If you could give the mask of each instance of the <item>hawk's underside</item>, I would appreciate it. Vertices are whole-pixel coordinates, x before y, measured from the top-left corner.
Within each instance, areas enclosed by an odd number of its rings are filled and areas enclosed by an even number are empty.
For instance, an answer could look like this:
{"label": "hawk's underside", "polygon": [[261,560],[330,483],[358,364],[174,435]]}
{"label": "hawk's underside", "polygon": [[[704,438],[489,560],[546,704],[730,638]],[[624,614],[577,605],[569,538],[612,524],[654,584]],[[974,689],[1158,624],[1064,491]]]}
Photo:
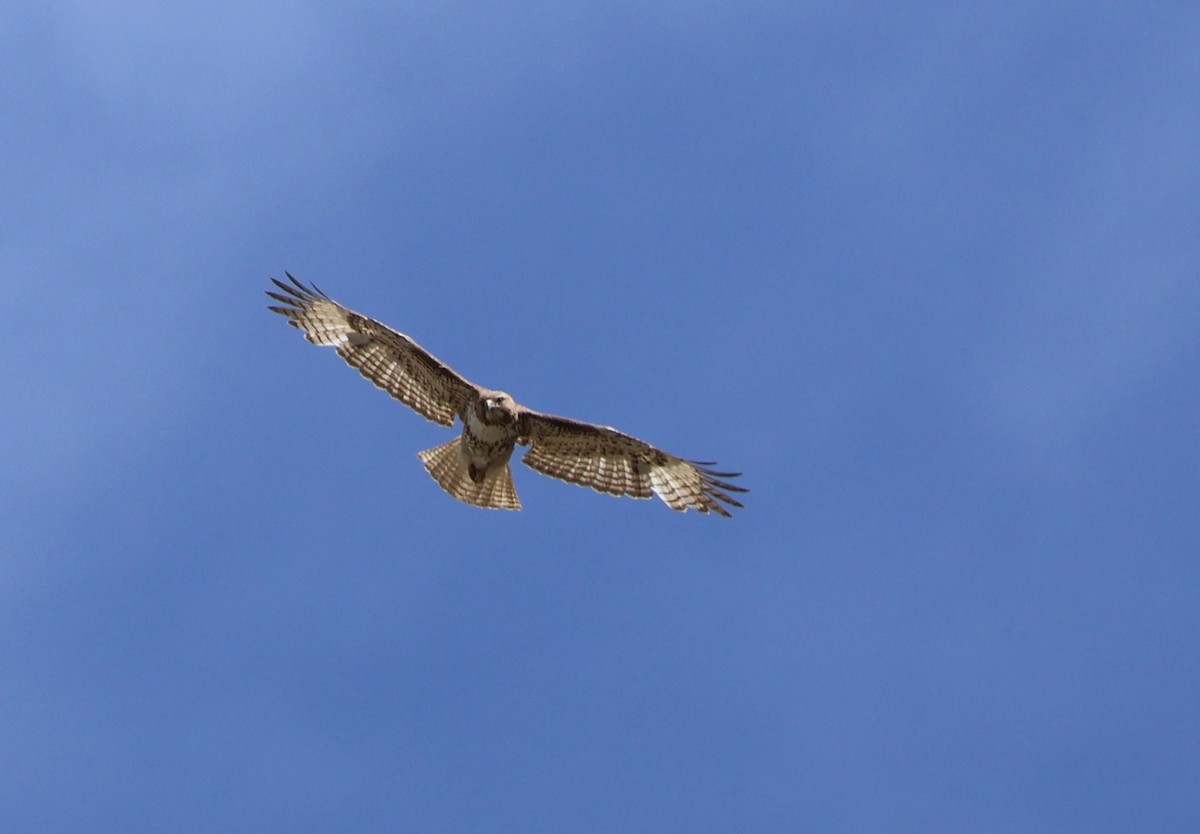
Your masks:
{"label": "hawk's underside", "polygon": [[314,286],[305,286],[287,272],[290,284],[271,278],[282,293],[266,292],[282,305],[268,308],[288,318],[314,344],[334,347],[340,356],[370,381],[433,422],[452,427],[456,416],[463,424],[463,433],[449,442],[418,454],[429,473],[450,495],[462,501],[485,508],[521,509],[508,464],[515,445],[529,446],[521,461],[541,473],[613,495],[648,498],[656,494],[673,509],[730,515],[726,506],[743,507],[730,493],[747,491],[724,480],[739,475],[705,468],[711,463],[684,460],[610,427],[540,413],[521,406],[505,393],[474,385],[403,334],[340,305]]}

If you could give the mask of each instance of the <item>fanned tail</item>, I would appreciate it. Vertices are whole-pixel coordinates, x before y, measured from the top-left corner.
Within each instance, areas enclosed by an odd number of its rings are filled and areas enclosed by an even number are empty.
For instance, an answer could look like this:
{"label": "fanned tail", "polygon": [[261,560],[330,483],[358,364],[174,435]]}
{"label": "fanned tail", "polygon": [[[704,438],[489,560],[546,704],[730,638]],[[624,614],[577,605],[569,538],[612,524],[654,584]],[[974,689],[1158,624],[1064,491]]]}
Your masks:
{"label": "fanned tail", "polygon": [[515,490],[510,467],[506,462],[502,468],[493,471],[479,484],[471,480],[461,446],[462,440],[461,436],[441,445],[417,454],[429,473],[441,487],[453,497],[466,503],[485,508],[519,510],[521,505]]}

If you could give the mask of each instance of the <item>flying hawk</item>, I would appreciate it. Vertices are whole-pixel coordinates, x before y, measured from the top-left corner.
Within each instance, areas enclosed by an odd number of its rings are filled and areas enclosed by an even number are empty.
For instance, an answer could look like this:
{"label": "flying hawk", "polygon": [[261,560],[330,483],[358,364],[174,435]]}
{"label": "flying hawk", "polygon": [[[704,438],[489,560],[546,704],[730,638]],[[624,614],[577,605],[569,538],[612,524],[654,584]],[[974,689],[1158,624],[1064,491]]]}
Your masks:
{"label": "flying hawk", "polygon": [[706,468],[711,462],[687,461],[610,427],[544,414],[521,406],[505,393],[474,385],[407,336],[335,302],[313,285],[306,286],[286,272],[290,284],[271,278],[281,293],[267,291],[267,295],[284,305],[268,307],[287,318],[312,344],[334,347],[340,356],[370,381],[429,420],[452,427],[456,417],[464,424],[461,436],[418,455],[428,472],[446,492],[458,500],[484,508],[521,509],[508,464],[515,445],[529,446],[521,461],[541,473],[616,496],[647,498],[656,493],[670,508],[731,516],[725,505],[743,507],[730,493],[747,491],[722,479],[740,475]]}

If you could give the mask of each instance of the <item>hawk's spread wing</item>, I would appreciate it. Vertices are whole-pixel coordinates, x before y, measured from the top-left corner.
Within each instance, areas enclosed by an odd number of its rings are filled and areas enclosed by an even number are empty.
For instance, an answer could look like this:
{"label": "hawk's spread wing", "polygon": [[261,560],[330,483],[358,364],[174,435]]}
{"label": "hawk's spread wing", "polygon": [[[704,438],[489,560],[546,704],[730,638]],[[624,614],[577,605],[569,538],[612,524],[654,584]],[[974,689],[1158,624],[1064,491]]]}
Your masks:
{"label": "hawk's spread wing", "polygon": [[743,505],[725,492],[747,492],[743,488],[718,479],[736,477],[739,473],[720,472],[705,468],[711,463],[684,460],[612,428],[526,410],[522,416],[522,434],[531,447],[522,459],[530,467],[547,475],[614,495],[648,499],[655,493],[674,509],[681,511],[692,508],[704,513],[712,511],[724,516],[731,515],[721,502],[739,508]]}
{"label": "hawk's spread wing", "polygon": [[318,345],[333,346],[344,360],[376,385],[432,421],[448,426],[453,426],[455,415],[464,410],[474,389],[471,383],[406,336],[373,319],[354,312],[335,302],[314,286],[307,287],[286,272],[291,285],[273,278],[273,282],[284,294],[267,291],[268,295],[286,306],[273,306],[268,309],[287,317],[292,325],[303,331],[307,340]]}

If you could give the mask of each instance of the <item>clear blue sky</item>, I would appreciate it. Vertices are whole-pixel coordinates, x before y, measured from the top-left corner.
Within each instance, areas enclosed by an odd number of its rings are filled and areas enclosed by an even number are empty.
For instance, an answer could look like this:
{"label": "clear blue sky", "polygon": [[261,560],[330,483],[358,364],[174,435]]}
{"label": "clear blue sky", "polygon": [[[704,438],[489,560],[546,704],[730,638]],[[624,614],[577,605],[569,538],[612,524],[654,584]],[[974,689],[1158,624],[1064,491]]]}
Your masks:
{"label": "clear blue sky", "polygon": [[[1200,8],[1187,3],[264,3],[18,2],[0,26],[0,278],[4,288],[0,454],[0,829],[7,831],[440,831],[1197,832],[1200,823]],[[617,426],[677,453],[745,472],[746,509],[730,521],[597,494],[515,468],[523,513],[489,513],[454,502],[425,474],[415,454],[453,436],[392,401],[266,311],[267,278],[287,270],[412,336],[466,375],[540,409]]]}

